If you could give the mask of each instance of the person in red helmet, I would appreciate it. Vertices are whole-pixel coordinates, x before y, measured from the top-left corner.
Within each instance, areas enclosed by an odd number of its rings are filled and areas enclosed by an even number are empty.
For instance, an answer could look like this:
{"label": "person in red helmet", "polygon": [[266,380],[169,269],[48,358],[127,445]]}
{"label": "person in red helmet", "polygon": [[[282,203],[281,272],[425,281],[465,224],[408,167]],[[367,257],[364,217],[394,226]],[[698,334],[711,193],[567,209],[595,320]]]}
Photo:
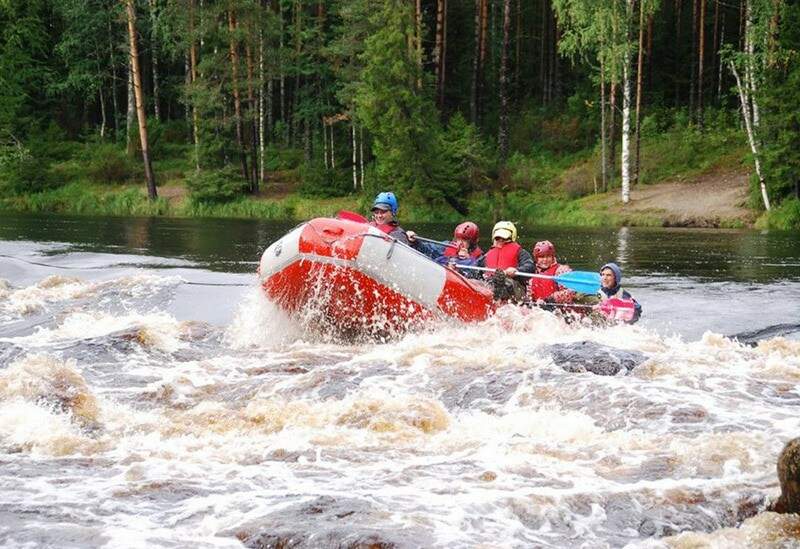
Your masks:
{"label": "person in red helmet", "polygon": [[477,261],[484,253],[478,245],[479,229],[475,222],[467,221],[456,226],[452,240],[447,244],[441,245],[420,241],[412,230],[406,232],[410,245],[442,265],[450,266],[455,264],[462,265],[475,265]]}
{"label": "person in red helmet", "polygon": [[[529,285],[529,296],[532,302],[540,306],[556,303],[561,304],[572,304],[576,295],[574,291],[561,286],[552,279],[533,278]],[[536,273],[555,277],[573,271],[568,265],[558,264],[555,247],[550,241],[545,240],[536,243],[533,248],[532,253],[534,260]]]}

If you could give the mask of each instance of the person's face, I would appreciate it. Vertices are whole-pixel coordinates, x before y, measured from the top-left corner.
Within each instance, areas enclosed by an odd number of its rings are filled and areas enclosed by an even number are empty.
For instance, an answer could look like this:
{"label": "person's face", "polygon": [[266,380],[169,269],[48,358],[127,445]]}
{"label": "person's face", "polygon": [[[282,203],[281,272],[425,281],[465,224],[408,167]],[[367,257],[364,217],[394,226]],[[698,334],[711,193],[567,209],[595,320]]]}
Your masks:
{"label": "person's face", "polygon": [[553,255],[545,255],[543,256],[537,256],[536,260],[536,264],[539,269],[545,270],[554,264],[556,260]]}
{"label": "person's face", "polygon": [[606,268],[601,271],[600,275],[601,279],[601,283],[604,288],[611,289],[616,285],[616,281],[614,273],[611,269]]}
{"label": "person's face", "polygon": [[509,240],[499,236],[495,236],[493,240],[493,246],[498,248],[502,248],[508,241]]}
{"label": "person's face", "polygon": [[459,250],[468,250],[469,246],[469,242],[463,239],[457,238],[452,241],[452,244]]}
{"label": "person's face", "polygon": [[372,209],[371,213],[374,220],[377,224],[388,224],[393,220],[393,216],[390,210],[385,210],[377,207]]}

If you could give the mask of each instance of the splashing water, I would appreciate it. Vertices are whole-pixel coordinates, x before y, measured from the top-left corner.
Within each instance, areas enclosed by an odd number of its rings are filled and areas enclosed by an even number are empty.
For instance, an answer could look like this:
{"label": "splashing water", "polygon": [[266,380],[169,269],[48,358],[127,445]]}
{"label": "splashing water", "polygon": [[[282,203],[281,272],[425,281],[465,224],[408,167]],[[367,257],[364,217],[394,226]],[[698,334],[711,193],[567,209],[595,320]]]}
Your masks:
{"label": "splashing water", "polygon": [[[201,299],[196,316],[182,319],[173,312],[184,282],[182,276],[122,272],[106,279],[45,276],[23,287],[10,281],[0,285],[0,494],[0,542],[4,546],[277,546],[291,539],[298,547],[382,545],[400,547],[597,547],[798,546],[800,525],[795,518],[763,512],[768,500],[778,495],[775,460],[784,442],[800,432],[800,343],[778,336],[749,347],[712,331],[694,340],[638,326],[594,327],[566,322],[544,311],[506,308],[479,325],[437,324],[388,342],[340,342],[305,330],[251,287],[239,292],[230,321],[221,326],[205,321]],[[642,355],[633,371],[611,376],[567,372],[548,350],[552,344],[578,345],[583,341]]]}

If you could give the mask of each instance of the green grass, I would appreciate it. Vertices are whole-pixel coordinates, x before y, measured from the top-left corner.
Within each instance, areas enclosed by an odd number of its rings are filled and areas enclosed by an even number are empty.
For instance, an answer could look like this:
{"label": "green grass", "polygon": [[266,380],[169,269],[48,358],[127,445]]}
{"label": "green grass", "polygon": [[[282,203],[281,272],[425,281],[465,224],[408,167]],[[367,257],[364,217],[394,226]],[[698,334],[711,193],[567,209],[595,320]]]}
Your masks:
{"label": "green grass", "polygon": [[[43,192],[17,196],[0,197],[0,207],[12,210],[39,212],[58,212],[89,215],[116,215],[248,218],[300,220],[333,215],[340,209],[368,213],[371,195],[357,194],[334,198],[311,198],[295,193],[279,199],[255,199],[245,196],[228,203],[200,203],[188,198],[177,204],[160,198],[153,203],[146,199],[140,160],[124,156],[124,145],[105,142],[91,142],[59,148],[74,154],[62,154],[52,165],[52,171],[61,186]],[[620,213],[609,210],[608,194],[592,194],[599,179],[599,147],[557,154],[541,143],[530,148],[528,154],[515,153],[489,186],[463,199],[468,205],[471,218],[485,220],[505,218],[537,225],[611,226],[625,225],[654,226],[664,223],[660,216],[644,213]],[[739,169],[747,155],[745,140],[739,131],[722,125],[710,126],[702,133],[691,127],[649,129],[646,123],[641,148],[642,167],[641,182],[646,184],[691,177],[713,170]],[[193,173],[192,146],[173,142],[165,138],[159,146],[163,155],[155,158],[154,169],[159,185],[182,188],[186,176]],[[434,203],[411,194],[403,197],[400,216],[403,223],[433,222],[456,223],[464,217],[444,203]],[[302,159],[301,150],[273,147],[268,150],[269,168],[285,180],[303,171],[298,169]],[[797,228],[800,210],[796,200],[786,202],[758,220],[761,228]],[[617,194],[619,170],[609,192]],[[740,226],[742,222],[733,220],[727,226]],[[165,131],[175,132],[181,129],[167,127]],[[103,180],[102,174],[107,174],[114,180]]]}
{"label": "green grass", "polygon": [[796,230],[800,229],[800,201],[796,198],[785,199],[785,200],[771,210],[761,215],[755,224],[755,228],[765,229],[788,230]]}

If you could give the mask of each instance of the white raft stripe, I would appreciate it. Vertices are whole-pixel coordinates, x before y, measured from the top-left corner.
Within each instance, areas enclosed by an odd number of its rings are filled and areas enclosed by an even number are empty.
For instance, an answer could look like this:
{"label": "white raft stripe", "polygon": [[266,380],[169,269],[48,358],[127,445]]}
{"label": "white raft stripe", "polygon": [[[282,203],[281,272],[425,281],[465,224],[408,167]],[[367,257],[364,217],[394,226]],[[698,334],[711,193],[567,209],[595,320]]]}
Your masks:
{"label": "white raft stripe", "polygon": [[[379,238],[365,238],[356,260],[356,269],[432,311],[438,311],[438,300],[443,290],[446,279],[445,269],[407,245]],[[394,243],[390,258],[388,252]]]}

